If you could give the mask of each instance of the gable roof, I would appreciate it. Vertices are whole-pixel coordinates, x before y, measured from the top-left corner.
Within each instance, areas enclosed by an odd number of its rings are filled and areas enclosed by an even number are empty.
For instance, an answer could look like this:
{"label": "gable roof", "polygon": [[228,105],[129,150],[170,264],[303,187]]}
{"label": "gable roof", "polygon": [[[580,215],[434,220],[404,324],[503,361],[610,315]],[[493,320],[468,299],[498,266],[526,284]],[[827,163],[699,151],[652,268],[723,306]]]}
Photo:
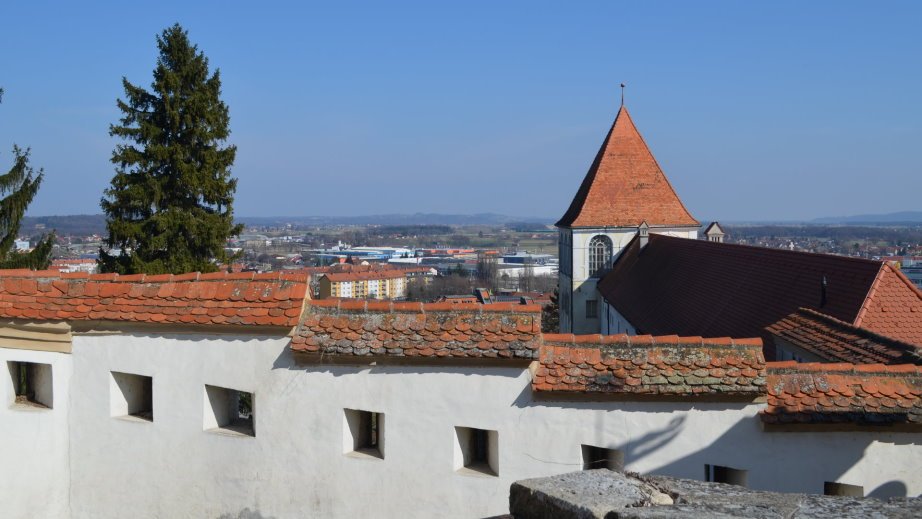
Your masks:
{"label": "gable roof", "polygon": [[922,350],[912,345],[850,324],[809,309],[802,308],[766,328],[777,338],[830,361],[863,364],[896,364],[905,363],[922,364]]}
{"label": "gable roof", "polygon": [[853,324],[899,340],[922,346],[922,292],[901,272],[885,262],[873,285],[859,314]]}
{"label": "gable roof", "polygon": [[637,227],[643,220],[652,226],[699,226],[698,222],[692,217],[679,198],[633,123],[626,107],[622,106],[611,128],[568,209],[562,218],[555,225],[559,227]]}
{"label": "gable roof", "polygon": [[[922,332],[917,332],[919,320],[915,315],[922,315],[922,297],[880,262],[855,258],[677,238],[653,234],[642,250],[636,238],[628,245],[611,270],[599,283],[599,292],[641,333],[744,337],[759,336],[771,344],[771,336],[766,327],[785,318],[803,306],[839,320],[917,345],[922,345]],[[898,336],[889,332],[894,326],[906,329]],[[823,279],[827,282],[824,299]]]}

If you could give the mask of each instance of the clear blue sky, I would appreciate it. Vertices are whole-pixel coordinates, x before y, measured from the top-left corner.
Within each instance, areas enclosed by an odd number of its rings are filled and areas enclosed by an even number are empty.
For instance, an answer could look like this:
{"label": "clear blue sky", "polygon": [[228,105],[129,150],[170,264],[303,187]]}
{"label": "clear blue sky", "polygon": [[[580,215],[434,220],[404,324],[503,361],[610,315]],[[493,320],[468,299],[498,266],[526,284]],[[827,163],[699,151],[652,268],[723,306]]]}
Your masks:
{"label": "clear blue sky", "polygon": [[32,215],[99,213],[98,202],[113,173],[108,125],[116,120],[121,77],[148,87],[156,58],[155,35],[178,20],[223,75],[223,96],[231,111],[232,141],[239,149],[233,172],[239,179],[235,210],[238,215],[352,215],[399,212],[490,213],[559,217],[574,194],[617,110],[619,82],[628,83],[627,102],[635,121],[681,197],[699,219],[776,220],[922,209],[922,2],[504,2],[241,2],[73,3],[32,1],[5,4],[0,19],[0,85],[7,91],[0,109],[0,171],[9,168],[12,143],[32,147],[34,164],[45,168],[46,181],[28,213]]}

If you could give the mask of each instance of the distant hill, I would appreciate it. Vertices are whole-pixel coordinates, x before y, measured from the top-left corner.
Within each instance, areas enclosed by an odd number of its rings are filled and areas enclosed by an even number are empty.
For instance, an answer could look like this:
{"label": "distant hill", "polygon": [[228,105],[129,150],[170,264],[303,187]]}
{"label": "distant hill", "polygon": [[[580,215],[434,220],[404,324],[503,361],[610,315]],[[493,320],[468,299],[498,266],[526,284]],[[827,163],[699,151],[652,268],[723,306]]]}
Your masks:
{"label": "distant hill", "polygon": [[43,234],[56,229],[58,236],[86,236],[95,234],[102,235],[106,232],[105,219],[101,213],[94,215],[77,215],[24,217],[20,230],[20,234],[30,236]]}
{"label": "distant hill", "polygon": [[[478,225],[551,224],[553,219],[536,217],[516,217],[491,213],[464,215],[417,213],[415,214],[396,214],[340,217],[318,216],[286,217],[238,217],[238,221],[248,225],[278,227],[289,224],[296,225],[433,225]],[[106,231],[104,214],[78,215],[25,217],[21,227],[21,234],[30,236],[43,234],[53,229],[60,235],[83,236],[95,234],[104,235]]]}
{"label": "distant hill", "polygon": [[239,217],[238,220],[248,225],[269,226],[276,226],[288,224],[299,225],[470,225],[505,225],[515,223],[527,223],[550,224],[554,222],[551,218],[533,217],[518,217],[492,213],[482,213],[470,215],[455,214],[415,213],[413,214],[392,214],[336,217],[330,216],[274,217]]}
{"label": "distant hill", "polygon": [[842,217],[827,217],[814,219],[809,222],[815,224],[852,224],[887,225],[903,225],[922,224],[922,211],[903,211],[894,213],[882,214],[871,214]]}

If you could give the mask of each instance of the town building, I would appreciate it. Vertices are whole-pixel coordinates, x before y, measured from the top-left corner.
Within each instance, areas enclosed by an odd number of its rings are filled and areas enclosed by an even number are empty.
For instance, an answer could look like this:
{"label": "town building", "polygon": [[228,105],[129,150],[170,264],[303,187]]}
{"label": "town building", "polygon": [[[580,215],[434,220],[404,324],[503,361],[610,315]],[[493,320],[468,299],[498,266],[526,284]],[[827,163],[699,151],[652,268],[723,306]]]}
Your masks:
{"label": "town building", "polygon": [[389,270],[373,270],[361,272],[347,272],[322,274],[319,279],[319,292],[318,296],[322,299],[331,297],[344,298],[391,299],[405,298],[407,293],[407,274],[401,270],[393,269]]}
{"label": "town building", "polygon": [[676,195],[622,105],[613,126],[565,215],[557,223],[560,239],[560,331],[579,333],[761,337],[768,359],[899,363],[917,361],[922,343],[922,292],[898,269],[882,261],[724,243],[725,231],[716,221],[705,228],[703,240],[697,239],[698,225]]}
{"label": "town building", "polygon": [[697,237],[699,225],[682,203],[636,128],[625,106],[621,107],[612,126],[564,216],[556,224],[559,231],[559,258],[560,326],[562,332],[582,334],[599,332],[601,303],[597,288],[599,281],[643,225],[647,232],[693,239]]}

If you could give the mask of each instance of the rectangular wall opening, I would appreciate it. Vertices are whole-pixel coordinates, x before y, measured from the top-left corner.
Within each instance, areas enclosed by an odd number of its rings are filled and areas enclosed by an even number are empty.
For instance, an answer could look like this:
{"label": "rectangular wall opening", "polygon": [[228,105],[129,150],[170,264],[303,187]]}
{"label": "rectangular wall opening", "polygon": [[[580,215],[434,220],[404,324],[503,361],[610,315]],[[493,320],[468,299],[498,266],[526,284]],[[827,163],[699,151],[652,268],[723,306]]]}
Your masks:
{"label": "rectangular wall opening", "polygon": [[824,495],[835,496],[864,497],[864,491],[863,486],[853,485],[835,482],[824,482]]}
{"label": "rectangular wall opening", "polygon": [[706,481],[712,482],[723,483],[747,487],[747,480],[748,470],[738,469],[722,466],[705,464]]}
{"label": "rectangular wall opening", "polygon": [[244,436],[255,436],[255,399],[253,393],[217,386],[205,385],[204,412],[204,431]]}
{"label": "rectangular wall opening", "polygon": [[499,470],[498,443],[498,431],[464,427],[455,427],[456,436],[454,462],[455,470],[459,473],[469,475],[498,476]]}
{"label": "rectangular wall opening", "polygon": [[8,369],[13,389],[12,393],[13,397],[10,406],[19,409],[53,409],[53,387],[52,368],[50,364],[14,361],[8,361]]}
{"label": "rectangular wall opening", "polygon": [[349,409],[344,409],[344,454],[355,455],[363,457],[367,456],[382,459],[384,458],[384,413]]}
{"label": "rectangular wall opening", "polygon": [[587,470],[603,468],[618,471],[622,471],[624,466],[624,452],[619,450],[588,445],[581,445],[582,452],[583,470]]}
{"label": "rectangular wall opening", "polygon": [[142,421],[153,421],[152,377],[118,372],[111,372],[110,383],[110,416],[114,417],[134,419]]}

